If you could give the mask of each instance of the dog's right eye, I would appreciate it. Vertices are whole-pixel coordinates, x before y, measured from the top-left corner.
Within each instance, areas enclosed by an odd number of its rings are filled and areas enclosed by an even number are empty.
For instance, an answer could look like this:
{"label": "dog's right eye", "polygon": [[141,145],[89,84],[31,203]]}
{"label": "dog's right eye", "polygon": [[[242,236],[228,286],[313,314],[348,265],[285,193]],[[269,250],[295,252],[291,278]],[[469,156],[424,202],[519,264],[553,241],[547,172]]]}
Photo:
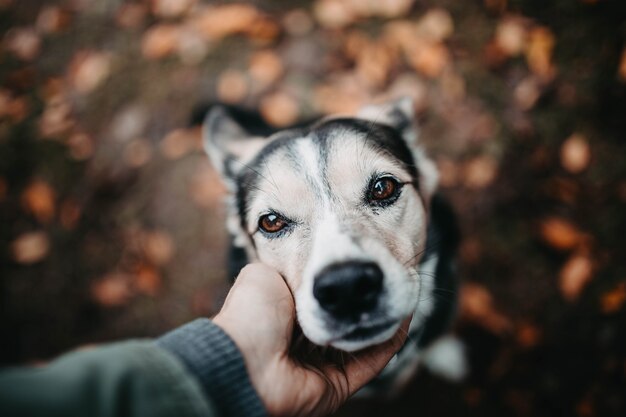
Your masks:
{"label": "dog's right eye", "polygon": [[260,217],[258,223],[259,229],[268,234],[274,234],[279,232],[285,228],[289,224],[285,219],[274,213],[270,213],[264,215]]}

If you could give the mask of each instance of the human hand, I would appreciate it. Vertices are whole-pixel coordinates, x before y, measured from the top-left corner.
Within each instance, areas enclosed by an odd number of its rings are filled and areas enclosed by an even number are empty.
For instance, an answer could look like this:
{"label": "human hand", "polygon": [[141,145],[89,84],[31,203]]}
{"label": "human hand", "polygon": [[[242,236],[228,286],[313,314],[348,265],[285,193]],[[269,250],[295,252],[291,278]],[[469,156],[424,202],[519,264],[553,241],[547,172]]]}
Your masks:
{"label": "human hand", "polygon": [[262,264],[250,264],[241,271],[221,310],[213,321],[231,337],[242,352],[251,381],[270,415],[277,416],[321,416],[333,412],[355,392],[378,374],[404,343],[410,319],[406,321],[393,338],[385,343],[351,354],[342,367],[329,363],[315,369],[292,359],[289,355],[295,321],[295,308],[293,296],[283,278],[274,270]]}

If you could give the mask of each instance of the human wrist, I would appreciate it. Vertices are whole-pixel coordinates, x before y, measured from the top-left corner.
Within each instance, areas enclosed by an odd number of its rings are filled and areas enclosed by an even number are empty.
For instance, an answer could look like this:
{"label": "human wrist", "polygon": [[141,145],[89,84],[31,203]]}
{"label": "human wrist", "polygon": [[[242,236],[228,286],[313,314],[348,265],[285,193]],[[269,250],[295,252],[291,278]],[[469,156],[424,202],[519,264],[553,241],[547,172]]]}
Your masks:
{"label": "human wrist", "polygon": [[200,383],[205,393],[225,415],[234,416],[265,416],[266,412],[257,392],[251,383],[242,354],[238,347],[227,332],[207,319],[198,319],[168,333],[156,340],[157,345],[179,358]]}

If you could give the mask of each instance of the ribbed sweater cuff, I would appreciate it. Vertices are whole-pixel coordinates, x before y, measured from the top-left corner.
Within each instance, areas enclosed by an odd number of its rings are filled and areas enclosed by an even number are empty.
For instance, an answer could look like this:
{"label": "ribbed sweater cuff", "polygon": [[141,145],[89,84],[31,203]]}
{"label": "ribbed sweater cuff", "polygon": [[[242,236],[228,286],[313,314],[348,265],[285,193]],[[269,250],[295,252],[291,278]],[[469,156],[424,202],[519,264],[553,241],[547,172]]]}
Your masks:
{"label": "ribbed sweater cuff", "polygon": [[219,327],[207,319],[197,319],[166,334],[156,340],[157,345],[179,357],[191,373],[195,375],[200,382],[206,394],[219,410],[221,415],[232,417],[256,417],[267,416],[264,407],[256,392],[251,384],[242,355],[232,339]]}

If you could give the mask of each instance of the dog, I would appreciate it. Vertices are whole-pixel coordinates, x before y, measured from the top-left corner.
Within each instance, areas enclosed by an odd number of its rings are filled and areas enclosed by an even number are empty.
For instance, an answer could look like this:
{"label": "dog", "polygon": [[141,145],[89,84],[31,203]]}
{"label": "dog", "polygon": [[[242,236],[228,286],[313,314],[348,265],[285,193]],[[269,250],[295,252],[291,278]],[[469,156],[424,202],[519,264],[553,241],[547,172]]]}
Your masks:
{"label": "dog", "polygon": [[227,225],[232,237],[231,273],[233,277],[247,261],[260,261],[274,268],[283,276],[294,295],[298,323],[305,337],[314,344],[349,352],[357,351],[390,339],[407,317],[413,315],[406,343],[377,379],[365,389],[374,392],[395,392],[409,380],[421,362],[433,372],[452,380],[459,380],[467,372],[462,344],[447,332],[455,314],[457,286],[454,262],[458,233],[453,212],[437,191],[438,171],[418,142],[418,129],[412,100],[403,98],[389,103],[365,106],[353,117],[328,117],[275,131],[257,115],[234,107],[214,104],[206,114],[202,128],[204,149],[229,190]]}

